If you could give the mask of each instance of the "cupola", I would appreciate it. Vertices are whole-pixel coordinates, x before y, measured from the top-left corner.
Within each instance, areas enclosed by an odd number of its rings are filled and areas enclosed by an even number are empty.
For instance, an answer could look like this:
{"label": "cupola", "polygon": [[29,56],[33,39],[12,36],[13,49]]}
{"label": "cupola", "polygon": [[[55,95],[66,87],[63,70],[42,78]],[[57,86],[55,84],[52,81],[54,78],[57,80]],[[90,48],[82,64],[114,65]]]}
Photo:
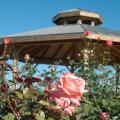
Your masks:
{"label": "cupola", "polygon": [[84,10],[80,9],[71,9],[73,10],[64,11],[59,13],[53,17],[53,22],[57,25],[62,25],[77,24],[85,24],[94,26],[99,25],[103,23],[103,19],[101,15],[98,13]]}

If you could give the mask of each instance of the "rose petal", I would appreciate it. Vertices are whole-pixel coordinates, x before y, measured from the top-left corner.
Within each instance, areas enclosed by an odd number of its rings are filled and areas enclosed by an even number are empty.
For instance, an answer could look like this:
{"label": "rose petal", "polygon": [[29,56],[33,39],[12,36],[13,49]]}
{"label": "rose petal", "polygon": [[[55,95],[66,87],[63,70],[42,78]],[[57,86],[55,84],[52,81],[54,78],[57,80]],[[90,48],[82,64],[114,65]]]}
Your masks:
{"label": "rose petal", "polygon": [[75,110],[75,107],[74,106],[70,106],[64,109],[65,114],[73,116],[72,115],[72,114]]}
{"label": "rose petal", "polygon": [[60,98],[56,98],[55,101],[59,106],[60,107],[65,108],[69,106],[70,104],[70,100],[71,99],[62,97]]}
{"label": "rose petal", "polygon": [[70,100],[74,105],[78,105],[79,107],[80,103],[79,100],[75,98],[70,98]]}

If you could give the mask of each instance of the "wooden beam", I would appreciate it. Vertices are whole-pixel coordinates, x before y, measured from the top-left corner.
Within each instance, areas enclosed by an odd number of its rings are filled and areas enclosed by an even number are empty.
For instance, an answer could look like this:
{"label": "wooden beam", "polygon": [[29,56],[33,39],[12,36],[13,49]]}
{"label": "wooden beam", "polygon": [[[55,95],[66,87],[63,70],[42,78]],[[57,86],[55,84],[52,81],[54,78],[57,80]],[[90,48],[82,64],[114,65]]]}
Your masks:
{"label": "wooden beam", "polygon": [[59,42],[57,41],[65,42],[67,40],[72,40],[73,41],[77,39],[77,40],[81,40],[79,39],[84,37],[83,33],[78,33],[80,34],[76,33],[72,34],[67,33],[69,34],[65,33],[67,34],[64,34],[60,35],[62,34],[52,35],[41,35],[29,36],[25,36],[13,37],[9,38],[11,39],[11,43],[15,43],[13,44],[18,43],[25,43],[23,44],[30,42],[28,43],[39,42],[46,42],[46,41],[48,42],[51,41],[49,42],[54,41]]}
{"label": "wooden beam", "polygon": [[[23,43],[25,44],[27,43],[44,42],[48,41],[47,42],[51,41],[50,42],[54,41],[59,42],[57,41],[64,42],[68,40],[70,40],[74,42],[76,40],[80,41],[78,40],[85,38],[85,37],[84,33],[74,33],[68,34],[70,33],[66,34],[68,33],[64,34],[60,35],[62,34],[53,35],[41,35],[31,36],[11,37],[10,40],[11,38],[11,43],[15,43],[15,44],[19,43]],[[100,35],[101,37],[101,41],[106,41],[110,39],[111,40],[114,42],[116,42],[120,43],[120,37],[109,35],[98,34],[92,33],[94,34],[92,34],[86,37],[89,39],[92,39],[97,40],[98,36]]]}
{"label": "wooden beam", "polygon": [[115,42],[120,43],[120,37],[118,37],[110,35],[96,34],[94,33],[86,37],[89,39],[92,39],[97,40],[99,35],[101,38],[100,42],[101,41],[113,40],[111,41]]}

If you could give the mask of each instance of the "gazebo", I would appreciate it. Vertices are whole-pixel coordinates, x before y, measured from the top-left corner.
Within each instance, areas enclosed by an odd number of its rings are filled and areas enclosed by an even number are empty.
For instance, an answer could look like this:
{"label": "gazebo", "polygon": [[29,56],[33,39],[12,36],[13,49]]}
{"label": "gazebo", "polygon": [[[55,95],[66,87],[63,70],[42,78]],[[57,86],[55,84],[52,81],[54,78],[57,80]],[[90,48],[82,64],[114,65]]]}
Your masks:
{"label": "gazebo", "polygon": [[[57,13],[52,19],[53,21],[57,26],[50,27],[48,28],[35,30],[27,32],[19,33],[7,36],[10,40],[10,43],[8,47],[7,46],[6,54],[9,54],[11,59],[13,59],[14,63],[13,63],[17,68],[18,61],[23,61],[25,53],[31,54],[29,55],[34,58],[34,63],[41,64],[52,64],[57,60],[62,59],[62,63],[60,64],[67,65],[66,61],[66,57],[72,57],[73,53],[80,50],[83,55],[82,56],[85,62],[83,63],[88,64],[86,59],[89,59],[86,53],[90,52],[87,50],[86,43],[83,39],[87,39],[87,44],[90,39],[93,43],[94,43],[98,41],[99,38],[99,44],[104,45],[106,45],[105,44],[107,40],[111,40],[113,44],[109,49],[110,49],[110,58],[111,60],[109,64],[111,65],[115,63],[116,64],[120,64],[120,55],[119,57],[120,51],[120,32],[115,31],[105,28],[99,27],[99,25],[103,23],[103,19],[101,15],[98,13],[85,10],[81,9],[74,9],[70,10]],[[95,51],[96,52],[95,54],[97,55],[101,53],[104,53],[104,50],[99,46],[98,46]],[[0,54],[2,54],[4,45],[3,41],[4,37],[1,38],[0,47]],[[91,31],[92,33],[93,34],[85,35],[86,31]]]}
{"label": "gazebo", "polygon": [[[98,26],[103,23],[103,17],[98,13],[80,9],[73,9],[71,10],[65,11],[57,13],[53,18],[53,22],[57,25],[49,28],[34,30],[29,32],[19,33],[2,37],[0,41],[0,90],[1,94],[0,101],[0,118],[13,120],[14,119],[18,120],[22,119],[29,120],[53,120],[66,119],[72,120],[87,119],[99,119],[103,120],[114,119],[119,119],[120,107],[119,101],[120,99],[120,38],[120,32],[115,31],[105,28]],[[65,73],[59,80],[59,70],[53,66],[45,71],[36,73],[35,68],[38,64],[65,65],[71,73]],[[12,80],[5,75],[6,71],[10,71],[13,75]],[[20,72],[18,69],[19,63],[26,61]],[[111,74],[112,70],[105,69],[109,66],[113,66],[116,73]],[[9,58],[13,60],[13,66],[6,62]],[[86,92],[89,92],[84,96],[82,95]],[[96,72],[103,72],[99,74]],[[8,73],[8,77],[11,75]],[[76,74],[71,74],[73,72]]]}

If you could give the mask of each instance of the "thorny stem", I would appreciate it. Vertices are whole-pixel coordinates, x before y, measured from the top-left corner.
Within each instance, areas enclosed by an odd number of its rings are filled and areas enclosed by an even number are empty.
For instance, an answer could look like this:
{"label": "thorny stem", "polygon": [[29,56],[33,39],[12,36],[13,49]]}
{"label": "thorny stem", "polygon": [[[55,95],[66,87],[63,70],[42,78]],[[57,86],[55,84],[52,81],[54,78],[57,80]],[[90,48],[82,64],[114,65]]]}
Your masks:
{"label": "thorny stem", "polygon": [[19,120],[19,118],[17,114],[14,110],[12,106],[10,101],[10,97],[8,95],[7,101],[8,99],[8,104],[13,113],[17,119],[18,120]]}

